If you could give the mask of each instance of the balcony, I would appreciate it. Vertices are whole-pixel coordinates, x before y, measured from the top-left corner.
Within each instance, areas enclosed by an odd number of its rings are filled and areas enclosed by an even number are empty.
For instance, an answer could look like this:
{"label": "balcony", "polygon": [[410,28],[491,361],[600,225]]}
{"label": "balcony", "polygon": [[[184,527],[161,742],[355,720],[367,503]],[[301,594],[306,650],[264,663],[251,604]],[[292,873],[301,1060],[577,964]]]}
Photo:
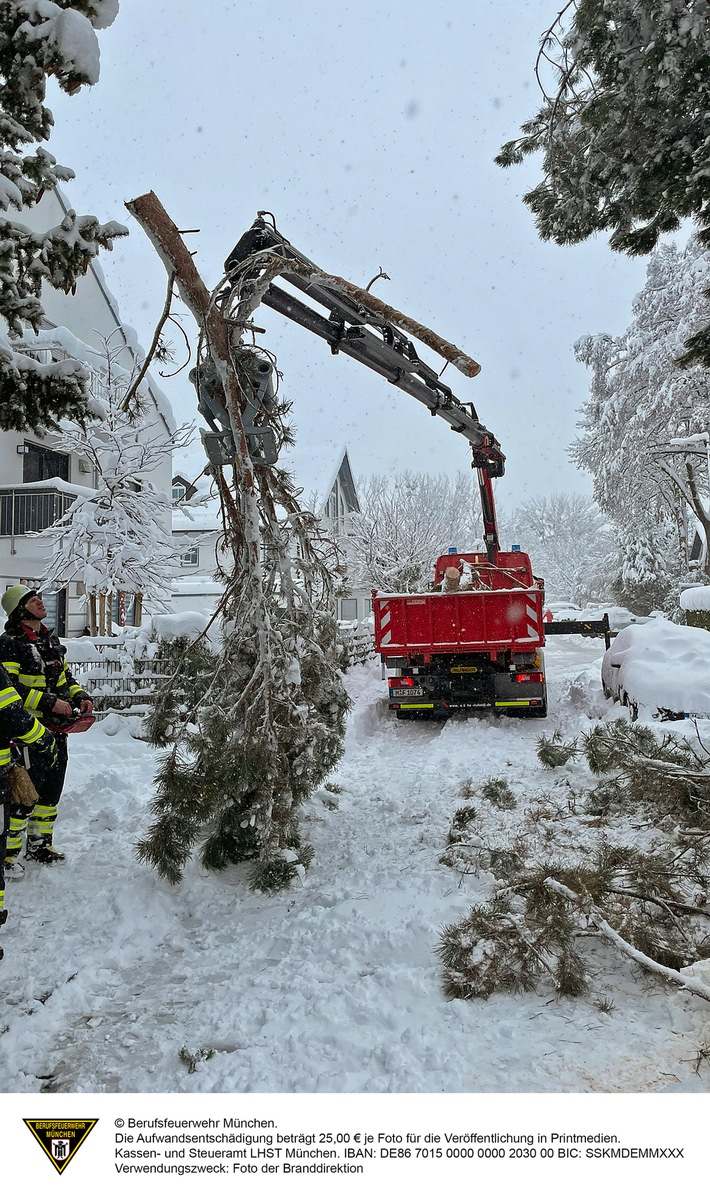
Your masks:
{"label": "balcony", "polygon": [[61,492],[55,488],[0,488],[0,537],[14,537],[43,531],[49,527],[64,514],[75,499],[74,495]]}

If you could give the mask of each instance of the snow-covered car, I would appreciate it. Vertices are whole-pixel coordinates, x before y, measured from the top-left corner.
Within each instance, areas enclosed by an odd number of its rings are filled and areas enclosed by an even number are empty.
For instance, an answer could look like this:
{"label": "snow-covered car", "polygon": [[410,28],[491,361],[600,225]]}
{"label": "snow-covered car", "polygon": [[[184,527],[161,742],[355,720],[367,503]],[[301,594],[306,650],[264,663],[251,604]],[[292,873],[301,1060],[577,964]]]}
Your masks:
{"label": "snow-covered car", "polygon": [[676,719],[686,717],[710,718],[710,632],[700,628],[680,626],[661,617],[655,617],[640,625],[630,625],[619,633],[603,656],[601,674],[604,694],[627,705],[634,718],[642,708],[663,719]]}
{"label": "snow-covered car", "polygon": [[611,630],[619,631],[630,625],[643,622],[648,619],[638,617],[625,607],[616,604],[612,602],[590,602],[582,607],[574,603],[563,601],[546,604],[546,611],[551,612],[555,621],[571,620],[578,621],[599,621],[607,613]]}

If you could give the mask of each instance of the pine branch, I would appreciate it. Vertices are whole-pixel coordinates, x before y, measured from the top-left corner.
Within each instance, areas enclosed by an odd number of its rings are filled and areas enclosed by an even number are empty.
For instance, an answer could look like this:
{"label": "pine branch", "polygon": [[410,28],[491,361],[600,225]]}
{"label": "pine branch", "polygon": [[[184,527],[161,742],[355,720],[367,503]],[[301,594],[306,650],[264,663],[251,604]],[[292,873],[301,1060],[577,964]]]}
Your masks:
{"label": "pine branch", "polygon": [[647,956],[625,940],[620,934],[609,925],[599,908],[588,899],[584,899],[554,878],[549,877],[544,881],[547,887],[564,898],[586,915],[596,929],[625,955],[645,969],[679,985],[684,989],[710,1002],[710,988],[688,976],[663,965]]}

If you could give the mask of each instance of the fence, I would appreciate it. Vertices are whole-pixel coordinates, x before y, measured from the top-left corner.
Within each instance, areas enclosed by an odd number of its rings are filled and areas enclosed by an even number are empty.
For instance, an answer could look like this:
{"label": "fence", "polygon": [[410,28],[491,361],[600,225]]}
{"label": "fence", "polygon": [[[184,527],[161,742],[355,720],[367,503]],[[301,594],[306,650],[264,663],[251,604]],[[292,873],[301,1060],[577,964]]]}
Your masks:
{"label": "fence", "polygon": [[[175,670],[175,656],[151,655],[135,650],[135,633],[133,629],[128,637],[91,638],[91,647],[99,651],[99,658],[91,659],[79,658],[79,646],[73,647],[74,640],[69,640],[67,656],[74,678],[92,697],[97,715],[111,711],[141,715],[147,712],[156,693],[167,685]],[[339,623],[344,662],[349,666],[365,663],[374,656],[373,631],[371,625],[351,623]]]}

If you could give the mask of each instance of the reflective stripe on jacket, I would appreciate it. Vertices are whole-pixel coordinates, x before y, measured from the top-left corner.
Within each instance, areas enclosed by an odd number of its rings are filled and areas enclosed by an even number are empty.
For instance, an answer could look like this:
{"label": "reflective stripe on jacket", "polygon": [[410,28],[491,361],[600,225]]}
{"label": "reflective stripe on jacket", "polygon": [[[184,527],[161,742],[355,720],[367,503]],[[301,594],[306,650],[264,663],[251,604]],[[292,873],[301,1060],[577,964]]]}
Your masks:
{"label": "reflective stripe on jacket", "polygon": [[9,682],[21,697],[26,710],[43,720],[49,717],[58,698],[76,704],[89,696],[75,680],[70,671],[64,655],[65,649],[53,632],[42,626],[37,636],[22,627],[16,632],[7,632],[0,637],[0,663],[10,678]]}
{"label": "reflective stripe on jacket", "polygon": [[19,740],[29,745],[36,743],[45,733],[45,729],[36,717],[27,712],[20,695],[11,685],[9,676],[4,669],[0,666],[0,776],[5,775],[10,766],[11,759],[10,744],[13,740]]}

